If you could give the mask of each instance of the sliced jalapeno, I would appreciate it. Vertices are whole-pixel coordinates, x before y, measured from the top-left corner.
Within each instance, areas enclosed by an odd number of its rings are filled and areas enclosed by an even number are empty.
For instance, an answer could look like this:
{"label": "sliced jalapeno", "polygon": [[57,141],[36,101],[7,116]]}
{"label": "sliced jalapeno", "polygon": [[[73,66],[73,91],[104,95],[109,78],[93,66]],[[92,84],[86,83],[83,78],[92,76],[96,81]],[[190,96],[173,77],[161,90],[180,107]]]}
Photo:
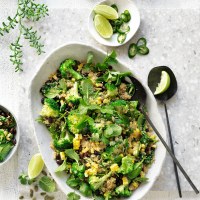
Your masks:
{"label": "sliced jalapeno", "polygon": [[138,49],[138,53],[142,55],[146,55],[150,52],[149,51],[148,47],[147,47],[143,45],[144,46],[139,46]]}
{"label": "sliced jalapeno", "polygon": [[128,22],[128,18],[123,12],[120,16],[120,20],[121,18],[123,22]]}
{"label": "sliced jalapeno", "polygon": [[130,31],[130,26],[128,24],[124,23],[119,27],[119,29],[117,31],[122,34],[125,33],[126,33]]}
{"label": "sliced jalapeno", "polygon": [[118,13],[118,8],[116,4],[112,4],[111,7],[114,8]]}
{"label": "sliced jalapeno", "polygon": [[131,19],[131,16],[129,11],[127,10],[125,10],[124,13],[127,17],[127,21],[128,23]]}
{"label": "sliced jalapeno", "polygon": [[138,43],[136,43],[138,47],[140,46],[144,46],[142,45],[146,46],[147,42],[145,38],[141,38],[136,42]]}
{"label": "sliced jalapeno", "polygon": [[138,50],[137,45],[135,43],[131,43],[133,44],[130,44],[128,51],[128,54],[129,58],[132,58],[137,54]]}
{"label": "sliced jalapeno", "polygon": [[120,32],[117,39],[120,44],[121,44],[125,41],[126,37],[126,34],[122,33],[122,35]]}

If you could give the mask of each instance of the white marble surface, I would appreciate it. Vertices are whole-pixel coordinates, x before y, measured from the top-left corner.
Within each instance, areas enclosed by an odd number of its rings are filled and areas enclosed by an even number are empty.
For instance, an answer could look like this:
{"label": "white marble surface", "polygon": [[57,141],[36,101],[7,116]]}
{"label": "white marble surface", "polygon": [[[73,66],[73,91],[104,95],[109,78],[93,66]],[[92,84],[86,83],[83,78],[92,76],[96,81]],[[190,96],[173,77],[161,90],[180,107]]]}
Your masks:
{"label": "white marble surface", "polygon": [[[177,156],[198,187],[200,184],[200,176],[197,175],[200,162],[200,150],[199,146],[200,134],[199,118],[200,108],[200,98],[197,93],[200,80],[199,60],[200,24],[200,3],[194,0],[188,1],[173,1],[155,0],[141,1],[137,0],[136,3],[141,10],[142,24],[139,31],[133,41],[141,36],[145,36],[148,40],[149,47],[151,51],[149,55],[144,57],[139,56],[133,60],[128,59],[127,54],[127,50],[128,44],[122,47],[116,49],[121,59],[136,73],[140,74],[143,79],[145,80],[150,69],[155,66],[162,65],[167,65],[171,67],[177,76],[179,87],[177,95],[168,103],[171,126],[174,138]],[[18,154],[0,170],[0,199],[18,199],[19,192],[28,195],[29,189],[20,186],[17,179],[18,175],[22,170],[26,171],[28,161],[33,153],[38,151],[32,131],[27,104],[27,90],[31,78],[36,71],[39,63],[45,55],[38,57],[34,54],[34,50],[27,47],[25,41],[24,66],[24,72],[20,74],[15,73],[9,61],[9,53],[8,44],[16,38],[13,32],[9,37],[0,38],[0,95],[0,103],[4,104],[18,114],[18,118],[21,126],[22,137],[20,143]],[[47,54],[59,45],[72,40],[94,44],[107,51],[107,48],[98,44],[88,35],[87,24],[87,17],[88,9],[96,1],[88,0],[77,0],[71,1],[57,0],[55,5],[52,0],[46,0],[50,6],[50,16],[44,20],[41,24],[36,23],[36,27],[43,36]],[[157,192],[152,192],[144,199],[176,199],[179,195],[173,193],[176,189],[175,180],[171,163],[171,159],[167,157],[163,171],[155,185],[152,189],[154,191],[166,191],[163,193]],[[11,0],[0,0],[3,9],[0,8],[0,21],[13,11],[9,9]],[[184,179],[182,175],[180,175],[182,187],[184,191],[191,191],[191,189]],[[186,200],[195,197],[191,192],[184,193]],[[65,198],[61,192],[57,192],[57,199],[61,200]],[[164,198],[158,198],[158,194]],[[62,8],[67,6],[67,10]],[[161,113],[163,111],[161,106]]]}

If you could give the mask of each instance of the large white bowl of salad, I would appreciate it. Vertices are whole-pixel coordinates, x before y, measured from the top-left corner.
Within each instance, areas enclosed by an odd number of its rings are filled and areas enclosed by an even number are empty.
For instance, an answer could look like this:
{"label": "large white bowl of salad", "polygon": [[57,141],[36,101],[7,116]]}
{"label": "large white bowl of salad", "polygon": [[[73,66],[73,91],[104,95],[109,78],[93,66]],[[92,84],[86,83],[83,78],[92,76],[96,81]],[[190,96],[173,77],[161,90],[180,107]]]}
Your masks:
{"label": "large white bowl of salad", "polygon": [[[137,99],[131,100],[134,95],[135,87],[131,82],[127,82],[126,77],[132,74],[126,65],[117,60],[115,51],[111,52],[107,54],[101,50],[88,45],[77,43],[67,44],[58,48],[45,59],[32,81],[29,94],[31,114],[38,145],[45,163],[48,169],[59,186],[66,194],[75,190],[81,195],[81,199],[119,199],[123,198],[132,199],[141,199],[150,189],[159,175],[164,161],[166,152],[165,149],[157,139],[151,128],[140,111]],[[149,116],[164,138],[166,138],[165,128],[158,110],[156,102],[153,96],[147,86],[141,82],[146,90],[147,96],[147,108]],[[141,79],[133,73],[134,77],[139,80]]]}

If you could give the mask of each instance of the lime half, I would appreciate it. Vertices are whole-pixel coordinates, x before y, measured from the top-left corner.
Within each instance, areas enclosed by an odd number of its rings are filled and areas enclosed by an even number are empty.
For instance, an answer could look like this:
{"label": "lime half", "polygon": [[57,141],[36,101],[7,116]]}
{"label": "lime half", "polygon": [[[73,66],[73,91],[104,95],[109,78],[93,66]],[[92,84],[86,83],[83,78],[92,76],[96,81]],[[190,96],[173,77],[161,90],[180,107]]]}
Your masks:
{"label": "lime half", "polygon": [[110,6],[106,5],[98,5],[94,8],[94,12],[97,14],[99,14],[103,16],[108,19],[115,20],[113,19],[118,19],[119,16],[116,10]]}
{"label": "lime half", "polygon": [[36,154],[31,158],[31,159],[28,166],[28,175],[30,179],[33,179],[37,177],[41,172],[44,166],[44,162],[42,158],[40,153]]}
{"label": "lime half", "polygon": [[162,71],[161,74],[161,78],[160,82],[157,87],[155,93],[154,91],[154,95],[157,95],[163,93],[169,88],[170,84],[170,78],[169,74],[165,71]]}
{"label": "lime half", "polygon": [[96,16],[95,14],[94,23],[95,27],[98,33],[104,38],[110,38],[113,34],[113,30],[111,25],[107,19],[101,15],[97,14]]}

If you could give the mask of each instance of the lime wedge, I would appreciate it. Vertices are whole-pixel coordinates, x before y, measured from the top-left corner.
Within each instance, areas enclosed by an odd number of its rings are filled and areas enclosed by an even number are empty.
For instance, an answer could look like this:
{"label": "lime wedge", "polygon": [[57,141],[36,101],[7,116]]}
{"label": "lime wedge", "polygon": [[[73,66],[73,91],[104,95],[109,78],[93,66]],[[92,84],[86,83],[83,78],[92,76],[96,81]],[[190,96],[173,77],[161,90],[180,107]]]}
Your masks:
{"label": "lime wedge", "polygon": [[28,175],[30,179],[33,179],[37,177],[41,172],[44,166],[44,162],[42,158],[40,153],[36,154],[31,158],[31,159],[28,166]]}
{"label": "lime wedge", "polygon": [[113,34],[113,30],[111,25],[107,19],[101,15],[97,14],[96,16],[95,14],[94,23],[95,27],[98,33],[104,38],[110,38]]}
{"label": "lime wedge", "polygon": [[169,88],[170,84],[170,78],[169,74],[165,71],[162,71],[161,74],[161,78],[160,82],[157,87],[155,93],[154,91],[154,95],[157,95],[163,93]]}
{"label": "lime wedge", "polygon": [[115,20],[113,19],[118,19],[119,16],[116,10],[110,6],[106,5],[98,5],[94,8],[94,12],[97,14],[99,14],[103,16],[108,19]]}

